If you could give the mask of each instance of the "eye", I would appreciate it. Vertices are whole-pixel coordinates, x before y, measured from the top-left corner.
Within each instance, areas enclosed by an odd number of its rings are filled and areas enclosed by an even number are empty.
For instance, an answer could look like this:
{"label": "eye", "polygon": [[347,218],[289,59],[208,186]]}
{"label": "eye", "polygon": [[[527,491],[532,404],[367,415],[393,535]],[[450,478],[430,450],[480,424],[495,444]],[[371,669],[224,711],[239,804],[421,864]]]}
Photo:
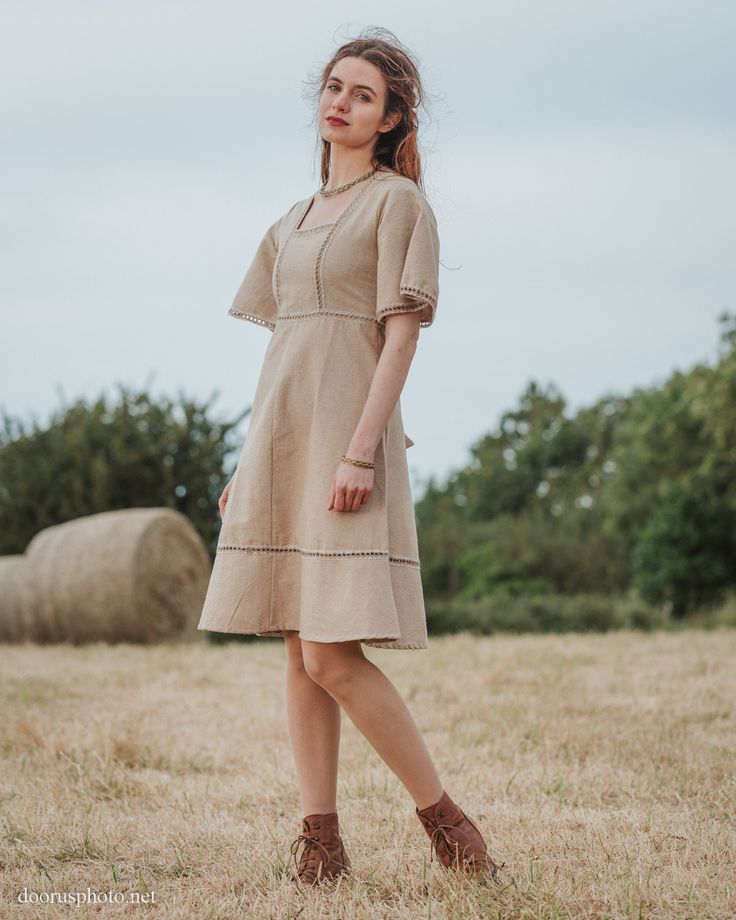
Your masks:
{"label": "eye", "polygon": [[[339,91],[341,87],[337,84],[332,83],[327,85],[327,90],[332,90],[334,89]],[[370,97],[363,93],[356,94],[361,98],[367,102],[371,101]]]}

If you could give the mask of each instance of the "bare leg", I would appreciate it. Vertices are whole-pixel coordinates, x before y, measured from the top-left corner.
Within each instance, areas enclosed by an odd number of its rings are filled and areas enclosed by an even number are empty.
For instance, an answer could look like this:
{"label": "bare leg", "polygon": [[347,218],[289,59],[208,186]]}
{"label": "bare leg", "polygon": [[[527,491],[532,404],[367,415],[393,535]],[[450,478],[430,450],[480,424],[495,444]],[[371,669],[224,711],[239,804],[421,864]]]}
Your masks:
{"label": "bare leg", "polygon": [[360,642],[320,643],[304,640],[300,640],[305,670],[310,679],[321,687],[345,710],[352,721],[409,791],[420,810],[434,804],[441,798],[444,790],[420,731],[408,707],[391,681],[381,670],[364,656]]}
{"label": "bare leg", "polygon": [[300,791],[302,815],[325,814],[336,811],[336,793],[341,716],[339,704],[320,686],[314,682],[304,669],[300,640],[297,631],[285,631],[284,635],[287,652],[286,681],[286,702],[288,730]]}

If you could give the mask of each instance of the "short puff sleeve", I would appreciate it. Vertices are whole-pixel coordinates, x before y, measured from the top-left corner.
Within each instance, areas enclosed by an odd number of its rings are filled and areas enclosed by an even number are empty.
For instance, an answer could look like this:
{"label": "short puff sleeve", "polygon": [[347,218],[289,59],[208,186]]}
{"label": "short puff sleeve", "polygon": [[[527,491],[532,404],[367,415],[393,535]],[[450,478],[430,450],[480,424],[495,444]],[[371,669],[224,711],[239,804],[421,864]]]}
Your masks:
{"label": "short puff sleeve", "polygon": [[278,248],[278,231],[283,218],[279,218],[267,231],[260,243],[241,283],[234,300],[228,311],[228,315],[262,325],[273,331],[278,317],[278,309],[273,288],[273,274]]}
{"label": "short puff sleeve", "polygon": [[382,323],[388,314],[421,311],[420,326],[427,327],[434,321],[439,293],[439,240],[435,216],[422,191],[415,184],[401,183],[390,190],[379,218],[377,233],[378,260],[377,269],[377,319]]}

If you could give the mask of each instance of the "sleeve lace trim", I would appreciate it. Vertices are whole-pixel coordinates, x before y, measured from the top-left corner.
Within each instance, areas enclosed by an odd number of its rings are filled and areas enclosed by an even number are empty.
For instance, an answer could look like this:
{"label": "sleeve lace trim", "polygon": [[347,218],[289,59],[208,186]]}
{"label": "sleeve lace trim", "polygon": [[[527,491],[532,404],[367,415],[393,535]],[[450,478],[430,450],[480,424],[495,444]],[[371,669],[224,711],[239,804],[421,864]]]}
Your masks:
{"label": "sleeve lace trim", "polygon": [[267,321],[255,315],[239,311],[231,307],[228,311],[228,315],[244,320],[247,320],[266,327],[273,331],[275,328],[275,324]]}

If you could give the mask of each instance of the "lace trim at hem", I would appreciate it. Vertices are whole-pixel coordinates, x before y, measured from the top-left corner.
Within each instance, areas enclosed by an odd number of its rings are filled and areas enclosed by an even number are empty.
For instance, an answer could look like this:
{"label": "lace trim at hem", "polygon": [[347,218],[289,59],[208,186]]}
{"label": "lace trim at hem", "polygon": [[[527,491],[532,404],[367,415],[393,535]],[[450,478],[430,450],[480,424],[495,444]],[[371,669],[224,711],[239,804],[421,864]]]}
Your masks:
{"label": "lace trim at hem", "polygon": [[[329,640],[312,638],[297,631],[301,637],[307,641],[338,642],[357,640],[378,648],[395,649],[416,649],[423,650],[428,648],[428,644],[408,643],[396,644],[400,638],[397,637],[396,642],[379,640],[386,640],[386,636],[370,636],[354,635],[336,638],[330,638]],[[197,629],[203,631],[230,633],[235,633],[243,635],[255,635],[265,638],[282,638],[280,634],[283,631],[292,631],[294,627],[276,627],[271,631],[257,631],[255,628],[248,630],[241,627],[237,629],[227,629],[220,627],[198,625]]]}
{"label": "lace trim at hem", "polygon": [[260,544],[250,545],[224,544],[217,546],[216,553],[223,553],[237,552],[274,554],[293,553],[309,556],[334,557],[380,557],[388,559],[389,564],[396,565],[402,565],[420,568],[420,561],[411,558],[391,555],[387,550],[327,550],[307,549],[295,546],[277,546]]}
{"label": "lace trim at hem", "polygon": [[368,640],[360,640],[371,646],[371,647],[385,649],[408,650],[414,649],[419,650],[424,650],[428,649],[428,645],[407,643],[405,644],[394,644],[375,642]]}
{"label": "lace trim at hem", "polygon": [[[330,638],[329,640],[312,638],[306,635],[300,633],[300,637],[308,641],[336,642],[353,641],[357,640],[371,645],[375,647],[393,649],[423,649],[428,646],[413,643],[395,644],[390,640],[386,641],[386,637],[378,637],[352,635],[338,638]],[[383,642],[375,640],[385,640]],[[397,643],[400,637],[397,637]]]}
{"label": "lace trim at hem", "polygon": [[237,318],[250,321],[268,328],[272,331],[275,329],[275,324],[267,321],[255,315],[243,312],[230,308],[227,314]]}

